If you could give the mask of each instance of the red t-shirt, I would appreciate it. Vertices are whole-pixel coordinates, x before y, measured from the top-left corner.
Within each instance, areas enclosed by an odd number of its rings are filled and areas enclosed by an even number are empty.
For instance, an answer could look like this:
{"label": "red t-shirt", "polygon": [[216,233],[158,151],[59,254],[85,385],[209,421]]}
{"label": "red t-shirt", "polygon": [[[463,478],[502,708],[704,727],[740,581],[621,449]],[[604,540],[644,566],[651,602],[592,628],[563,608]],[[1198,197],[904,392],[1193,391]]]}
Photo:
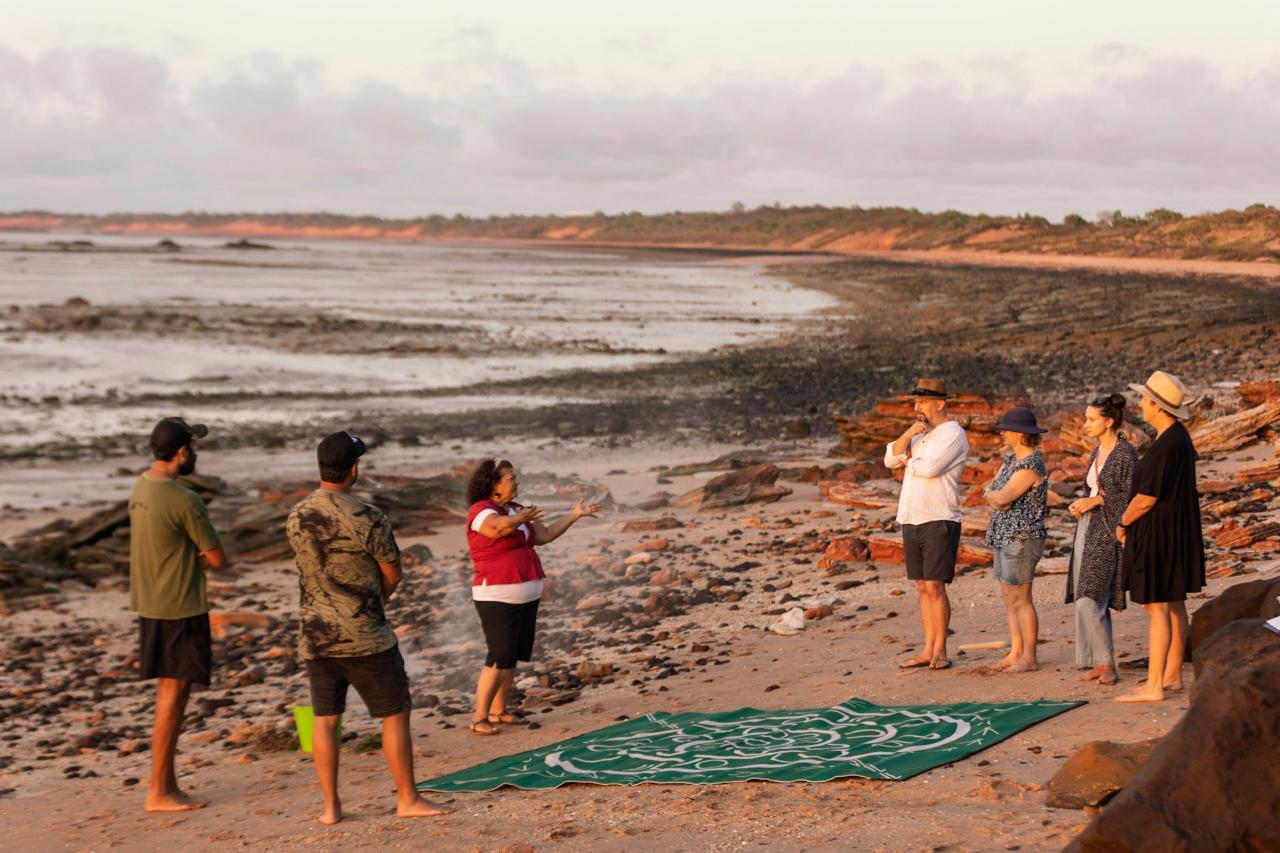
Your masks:
{"label": "red t-shirt", "polygon": [[[472,524],[477,515],[486,510],[491,510],[504,517],[511,513],[490,500],[481,500],[470,508],[466,521],[467,527],[467,540],[475,570],[472,585],[477,586],[482,584],[493,585],[522,583],[544,578],[545,574],[535,549],[536,533],[531,524],[525,524],[505,537],[491,538],[472,530]],[[523,507],[511,501],[507,506],[518,511]]]}

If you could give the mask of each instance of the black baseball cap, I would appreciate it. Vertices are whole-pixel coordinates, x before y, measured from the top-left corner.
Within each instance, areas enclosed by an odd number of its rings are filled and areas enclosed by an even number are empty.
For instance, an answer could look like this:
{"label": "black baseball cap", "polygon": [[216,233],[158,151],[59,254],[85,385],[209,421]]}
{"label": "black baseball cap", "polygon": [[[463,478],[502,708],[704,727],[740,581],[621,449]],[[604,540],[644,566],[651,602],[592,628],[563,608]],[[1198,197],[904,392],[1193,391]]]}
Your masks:
{"label": "black baseball cap", "polygon": [[345,431],[340,431],[325,437],[319,444],[317,450],[317,456],[320,467],[336,470],[341,470],[349,468],[366,452],[366,446],[360,438],[352,435]]}
{"label": "black baseball cap", "polygon": [[158,459],[168,459],[181,448],[189,445],[192,439],[205,437],[209,431],[205,424],[188,424],[182,417],[166,417],[159,421],[152,432],[149,441],[152,452]]}

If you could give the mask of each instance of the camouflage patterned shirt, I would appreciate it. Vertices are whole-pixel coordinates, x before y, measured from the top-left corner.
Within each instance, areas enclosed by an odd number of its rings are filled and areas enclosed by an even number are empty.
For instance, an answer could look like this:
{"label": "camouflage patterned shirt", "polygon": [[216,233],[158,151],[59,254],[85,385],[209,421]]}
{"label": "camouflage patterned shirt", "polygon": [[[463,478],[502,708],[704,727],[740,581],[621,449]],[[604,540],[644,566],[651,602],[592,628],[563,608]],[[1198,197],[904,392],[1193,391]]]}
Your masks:
{"label": "camouflage patterned shirt", "polygon": [[345,493],[318,489],[294,507],[286,523],[286,534],[292,547],[299,572],[300,598],[300,623],[299,656],[305,660],[327,657],[358,657],[386,651],[398,642],[385,616],[380,564],[398,564],[400,557],[389,520],[381,511]]}

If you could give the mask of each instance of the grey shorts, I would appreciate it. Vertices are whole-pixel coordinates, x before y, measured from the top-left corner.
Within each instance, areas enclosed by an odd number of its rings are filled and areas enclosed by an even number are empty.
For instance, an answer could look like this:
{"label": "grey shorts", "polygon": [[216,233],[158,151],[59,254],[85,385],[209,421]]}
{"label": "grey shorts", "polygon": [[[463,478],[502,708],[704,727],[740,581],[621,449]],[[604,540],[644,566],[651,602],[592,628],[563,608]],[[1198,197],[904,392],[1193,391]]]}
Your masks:
{"label": "grey shorts", "polygon": [[1015,539],[994,550],[993,574],[997,580],[1008,585],[1021,585],[1030,583],[1034,580],[1036,566],[1041,558],[1045,543],[1045,538]]}
{"label": "grey shorts", "polygon": [[939,581],[950,584],[954,578],[961,533],[961,524],[953,521],[934,521],[916,525],[902,524],[904,552],[908,580]]}

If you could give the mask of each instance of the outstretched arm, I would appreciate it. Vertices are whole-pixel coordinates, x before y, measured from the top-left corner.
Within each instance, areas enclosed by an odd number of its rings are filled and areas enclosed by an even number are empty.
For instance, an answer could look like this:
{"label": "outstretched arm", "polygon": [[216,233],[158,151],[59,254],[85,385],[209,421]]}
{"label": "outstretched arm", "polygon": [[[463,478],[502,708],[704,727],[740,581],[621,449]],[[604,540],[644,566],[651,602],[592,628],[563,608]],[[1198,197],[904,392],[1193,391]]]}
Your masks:
{"label": "outstretched arm", "polygon": [[599,504],[579,501],[567,514],[547,525],[535,522],[533,526],[535,531],[537,544],[542,545],[555,540],[568,530],[578,519],[587,516],[593,517],[601,509]]}

